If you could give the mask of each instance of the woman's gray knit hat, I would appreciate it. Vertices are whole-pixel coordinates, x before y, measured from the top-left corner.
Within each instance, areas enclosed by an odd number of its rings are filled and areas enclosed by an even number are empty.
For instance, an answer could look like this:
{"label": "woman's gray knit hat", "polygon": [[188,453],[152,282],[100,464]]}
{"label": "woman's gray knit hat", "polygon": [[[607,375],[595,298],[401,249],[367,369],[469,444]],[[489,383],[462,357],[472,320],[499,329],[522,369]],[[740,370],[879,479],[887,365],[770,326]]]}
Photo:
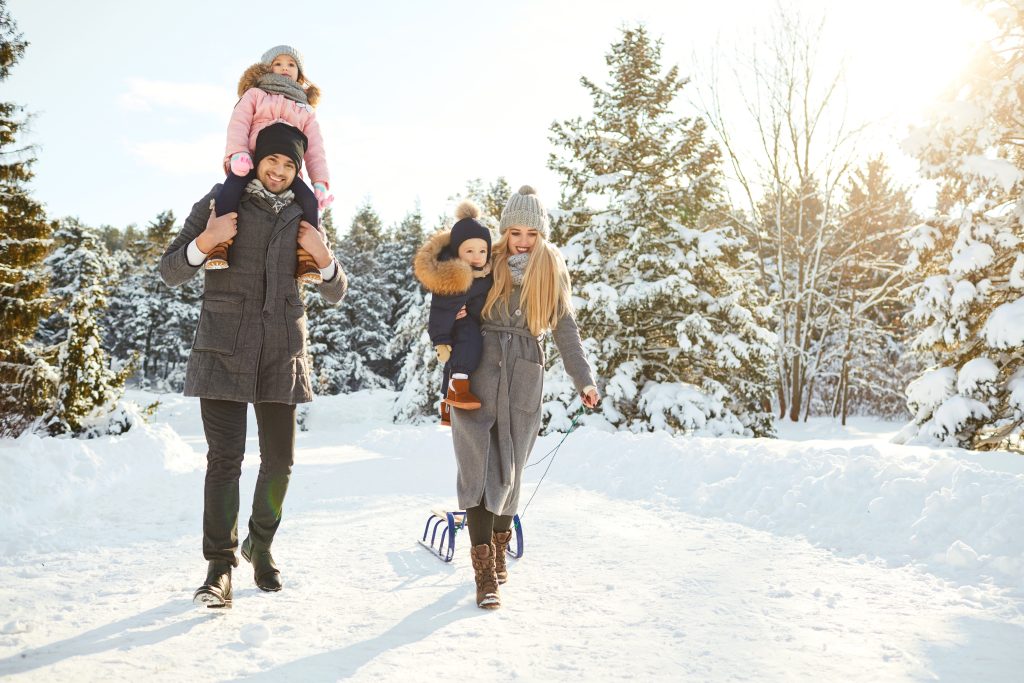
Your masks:
{"label": "woman's gray knit hat", "polygon": [[547,212],[531,186],[525,184],[514,194],[508,200],[501,214],[499,226],[500,231],[503,235],[509,227],[517,225],[537,229],[546,240],[549,236],[549,224]]}
{"label": "woman's gray knit hat", "polygon": [[304,73],[304,68],[302,55],[293,47],[286,45],[278,45],[268,50],[262,55],[261,62],[267,65],[271,65],[276,57],[283,54],[291,56],[295,61],[300,74]]}

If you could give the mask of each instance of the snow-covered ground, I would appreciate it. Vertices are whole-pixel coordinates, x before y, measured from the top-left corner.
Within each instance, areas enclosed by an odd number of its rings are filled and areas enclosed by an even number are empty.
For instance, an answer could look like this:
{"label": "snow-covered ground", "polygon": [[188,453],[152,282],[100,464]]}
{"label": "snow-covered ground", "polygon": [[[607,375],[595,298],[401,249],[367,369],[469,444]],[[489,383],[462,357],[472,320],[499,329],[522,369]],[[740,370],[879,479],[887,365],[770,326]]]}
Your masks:
{"label": "snow-covered ground", "polygon": [[[235,574],[235,602],[232,611],[197,610],[190,598],[206,572],[199,548],[205,443],[195,400],[132,392],[138,402],[162,401],[153,421],[119,437],[84,441],[25,438],[0,441],[0,675],[11,680],[405,680],[637,680],[864,681],[897,680],[1021,681],[1024,655],[1024,458],[1008,453],[980,454],[890,444],[898,425],[856,419],[845,429],[826,421],[782,426],[780,440],[672,438],[664,434],[611,434],[587,427],[569,436],[523,520],[526,555],[512,565],[501,611],[485,612],[474,607],[466,536],[460,533],[455,561],[446,565],[416,543],[430,508],[454,504],[454,470],[449,433],[441,427],[392,425],[382,421],[392,395],[380,392],[317,400],[308,414],[275,551],[286,586],[278,595],[257,591],[244,563]],[[250,418],[250,454],[242,475],[243,526],[258,464],[254,419]],[[560,440],[550,435],[539,440],[538,458]],[[528,481],[536,481],[544,466],[528,470]]]}

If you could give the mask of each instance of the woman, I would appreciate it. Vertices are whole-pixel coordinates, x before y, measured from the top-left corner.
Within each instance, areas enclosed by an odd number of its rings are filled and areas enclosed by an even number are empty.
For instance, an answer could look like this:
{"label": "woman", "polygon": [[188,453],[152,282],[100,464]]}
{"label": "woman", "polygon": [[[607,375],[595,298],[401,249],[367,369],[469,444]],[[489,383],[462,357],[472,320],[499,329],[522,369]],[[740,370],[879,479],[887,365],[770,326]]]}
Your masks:
{"label": "woman", "polygon": [[546,211],[532,188],[525,185],[507,201],[500,220],[500,237],[492,250],[494,282],[483,308],[483,350],[480,364],[469,380],[482,404],[478,410],[452,409],[453,438],[458,468],[458,504],[466,510],[479,607],[492,610],[500,607],[498,584],[507,581],[506,550],[511,534],[511,524],[519,503],[522,471],[536,440],[541,421],[544,357],[538,338],[550,329],[566,370],[587,407],[596,407],[599,398],[591,368],[585,357],[571,305],[570,279],[563,257],[548,241],[549,229]]}

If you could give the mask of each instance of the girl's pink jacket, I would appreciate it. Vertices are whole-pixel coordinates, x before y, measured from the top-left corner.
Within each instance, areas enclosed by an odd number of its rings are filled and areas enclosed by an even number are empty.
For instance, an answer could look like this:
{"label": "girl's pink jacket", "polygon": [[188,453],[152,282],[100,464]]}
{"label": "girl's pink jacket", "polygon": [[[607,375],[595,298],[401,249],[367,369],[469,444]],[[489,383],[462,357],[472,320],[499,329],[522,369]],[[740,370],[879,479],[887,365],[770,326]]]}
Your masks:
{"label": "girl's pink jacket", "polygon": [[311,182],[321,182],[329,186],[329,175],[323,141],[313,107],[289,99],[282,95],[268,92],[255,87],[246,90],[235,107],[228,125],[224,164],[227,173],[231,155],[241,152],[253,153],[257,135],[263,128],[280,121],[296,127],[308,137],[308,145],[303,161]]}

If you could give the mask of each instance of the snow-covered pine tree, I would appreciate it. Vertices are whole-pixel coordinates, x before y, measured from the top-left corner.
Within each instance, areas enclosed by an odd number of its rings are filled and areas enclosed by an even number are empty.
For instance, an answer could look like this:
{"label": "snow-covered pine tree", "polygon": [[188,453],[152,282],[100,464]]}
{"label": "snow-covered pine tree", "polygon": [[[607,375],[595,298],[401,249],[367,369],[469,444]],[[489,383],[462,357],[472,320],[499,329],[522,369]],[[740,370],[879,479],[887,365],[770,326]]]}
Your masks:
{"label": "snow-covered pine tree", "polygon": [[605,58],[611,74],[606,88],[581,78],[593,101],[593,115],[552,125],[552,140],[559,149],[548,164],[562,176],[563,194],[554,240],[563,247],[579,295],[578,316],[587,351],[597,362],[597,374],[606,380],[601,410],[610,423],[634,430],[666,429],[720,433],[772,434],[770,399],[773,386],[774,334],[769,331],[770,311],[763,305],[744,271],[749,264],[743,243],[722,219],[720,155],[715,144],[705,139],[705,122],[674,115],[671,105],[687,83],[674,66],[662,75],[660,41],[653,40],[645,27],[626,28]]}
{"label": "snow-covered pine tree", "polygon": [[818,347],[821,367],[814,393],[815,412],[841,418],[844,425],[848,414],[862,414],[893,418],[906,416],[904,387],[919,369],[907,345],[908,337],[904,319],[908,306],[899,298],[907,252],[900,239],[906,228],[916,222],[907,190],[894,185],[885,159],[880,155],[869,160],[852,174],[847,183],[841,220],[848,254],[832,257],[841,264],[836,281],[833,311],[836,321],[832,335]]}
{"label": "snow-covered pine tree", "polygon": [[386,355],[388,364],[386,376],[396,389],[402,389],[401,377],[406,358],[423,330],[409,325],[408,317],[418,318],[418,309],[422,308],[424,296],[421,288],[414,276],[412,266],[415,254],[426,238],[419,207],[415,211],[406,215],[403,220],[388,230],[385,236],[387,248],[381,252],[382,274],[387,282],[386,290],[391,296],[391,305],[385,323],[391,334]]}
{"label": "snow-covered pine tree", "polygon": [[337,250],[339,260],[349,279],[349,287],[345,298],[338,309],[340,320],[328,343],[327,355],[331,357],[331,366],[322,383],[322,389],[331,394],[353,392],[361,389],[388,388],[392,385],[386,376],[388,344],[391,333],[385,322],[391,311],[391,296],[386,278],[381,268],[383,251],[391,247],[385,242],[381,220],[368,201],[358,209],[348,232],[341,241]]}
{"label": "snow-covered pine tree", "polygon": [[[322,395],[337,393],[340,389],[333,380],[341,356],[340,341],[344,322],[339,307],[327,304],[314,287],[305,287],[304,294],[307,318],[308,351],[311,357],[312,373],[311,381],[315,393]],[[321,217],[321,227],[324,231],[336,259],[340,260],[340,246],[334,219],[333,209],[328,208]]]}
{"label": "snow-covered pine tree", "polygon": [[58,347],[57,368],[59,379],[54,404],[43,418],[41,427],[51,434],[82,434],[89,418],[101,416],[108,412],[123,393],[124,380],[134,369],[129,365],[118,371],[111,368],[100,334],[99,321],[107,302],[106,295],[116,268],[115,262],[107,254],[98,234],[75,219],[64,219],[55,234],[56,249],[45,260],[55,287],[51,290],[61,310],[45,321],[46,333],[52,336]]}
{"label": "snow-covered pine tree", "polygon": [[[430,295],[418,282],[412,272],[412,263],[416,252],[427,238],[423,232],[408,261],[409,275],[413,289],[409,292],[407,308],[395,325],[394,335],[396,345],[403,339],[407,348],[397,377],[396,388],[399,393],[392,410],[393,420],[397,422],[416,422],[431,415],[437,420],[443,367],[437,360],[435,350],[427,332],[429,319]],[[441,216],[431,234],[437,231],[450,229],[453,220],[447,216]],[[422,218],[419,228],[422,232]]]}
{"label": "snow-covered pine tree", "polygon": [[501,213],[513,191],[504,177],[499,176],[495,181],[489,184],[478,178],[468,182],[464,196],[476,202],[481,210],[480,222],[493,232],[497,232]]}
{"label": "snow-covered pine tree", "polygon": [[904,146],[920,160],[922,173],[941,182],[936,215],[907,233],[912,252],[909,264],[915,283],[906,291],[913,304],[911,315],[919,330],[913,345],[933,354],[938,363],[906,388],[914,418],[900,436],[977,449],[1020,446],[1024,422],[1024,201],[1024,151],[1020,115],[1020,93],[1024,87],[1024,16],[1014,1],[991,13],[999,34],[979,52],[960,83],[949,92],[926,125],[914,130]]}
{"label": "snow-covered pine tree", "polygon": [[156,272],[160,256],[177,231],[175,215],[171,210],[159,213],[143,232],[130,225],[123,233],[123,250],[114,255],[119,267],[104,319],[105,344],[114,357],[122,360],[139,355],[139,384],[161,390],[181,391],[185,369],[199,315],[199,305],[203,282],[201,277],[194,278],[181,287],[167,288]]}
{"label": "snow-covered pine tree", "polygon": [[[48,313],[47,280],[43,261],[50,246],[52,229],[41,206],[30,197],[27,186],[32,176],[31,166],[34,161],[31,148],[18,142],[26,124],[22,108],[12,102],[0,102],[0,436],[18,434],[48,407],[55,377],[52,368],[33,340],[39,320]],[[18,30],[4,0],[0,0],[0,83],[8,78],[13,67],[21,58],[28,44]]]}

